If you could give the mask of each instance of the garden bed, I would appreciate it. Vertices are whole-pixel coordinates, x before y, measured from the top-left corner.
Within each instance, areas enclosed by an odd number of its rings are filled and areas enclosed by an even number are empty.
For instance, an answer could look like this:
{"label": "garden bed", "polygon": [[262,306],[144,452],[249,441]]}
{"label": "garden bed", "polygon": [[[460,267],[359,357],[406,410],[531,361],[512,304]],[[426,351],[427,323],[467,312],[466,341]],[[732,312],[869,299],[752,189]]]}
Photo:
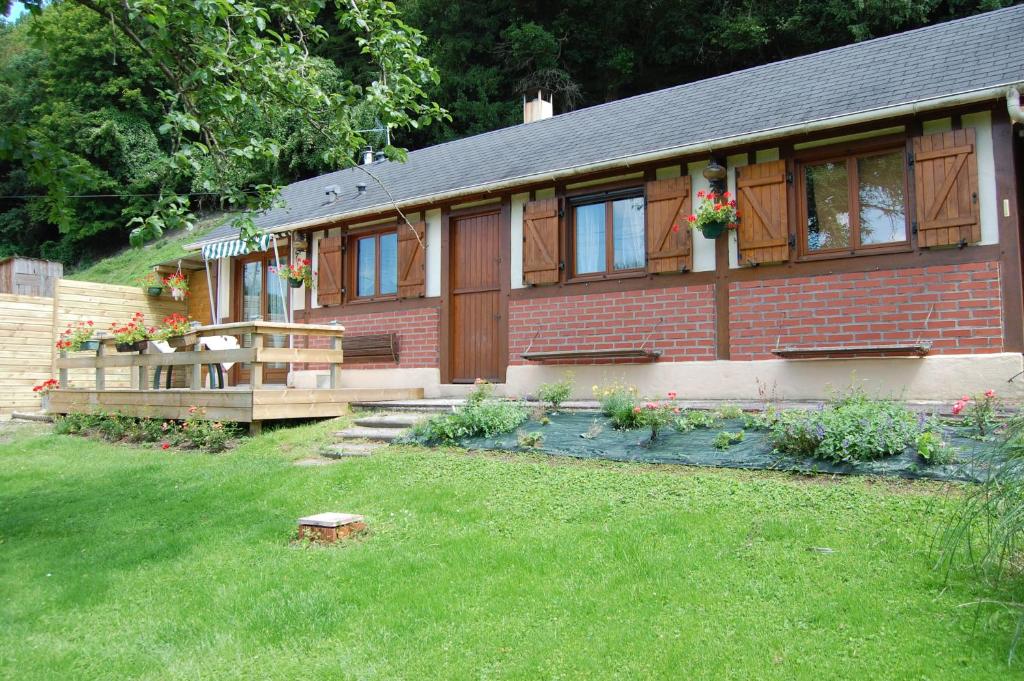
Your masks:
{"label": "garden bed", "polygon": [[[536,420],[527,421],[515,432],[487,437],[464,438],[459,443],[472,449],[535,451],[557,456],[664,464],[838,474],[873,475],[941,480],[980,481],[986,478],[996,444],[965,437],[959,428],[943,427],[945,440],[958,450],[955,460],[948,464],[928,464],[911,447],[899,455],[874,460],[849,463],[835,463],[817,458],[788,456],[775,453],[765,431],[745,429],[741,419],[721,419],[710,428],[699,428],[683,433],[664,428],[653,442],[649,442],[649,430],[615,430],[609,419],[596,411],[550,414],[546,425]],[[743,440],[724,449],[715,448],[713,442],[722,431],[736,433],[744,430]],[[543,438],[536,447],[524,447],[519,444],[519,436],[524,433],[541,433]]]}

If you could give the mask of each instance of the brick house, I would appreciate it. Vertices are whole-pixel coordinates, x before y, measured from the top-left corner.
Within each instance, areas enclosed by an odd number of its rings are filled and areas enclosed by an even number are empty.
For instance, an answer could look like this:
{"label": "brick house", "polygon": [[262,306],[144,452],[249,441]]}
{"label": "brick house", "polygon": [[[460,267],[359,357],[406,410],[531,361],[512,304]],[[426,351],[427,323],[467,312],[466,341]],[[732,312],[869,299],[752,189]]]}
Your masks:
{"label": "brick house", "polygon": [[[190,247],[212,259],[215,292],[205,313],[223,321],[290,315],[298,322],[343,324],[348,338],[394,333],[398,358],[351,364],[341,380],[350,386],[423,387],[429,396],[458,394],[478,376],[502,384],[508,394],[524,394],[571,368],[581,397],[596,383],[623,379],[654,395],[673,388],[686,398],[749,398],[772,388],[785,398],[814,398],[849,382],[851,372],[884,391],[916,399],[945,399],[989,387],[1020,396],[1023,342],[1022,304],[1018,105],[1009,89],[1024,78],[1024,7],[1018,6],[554,116],[543,92],[524,96],[524,124],[411,152],[405,164],[367,157],[363,165],[292,184],[283,190],[284,205],[256,218],[285,257],[311,257],[318,274],[317,287],[282,293],[268,275],[275,251],[232,255],[232,229],[219,229]],[[739,228],[713,240],[686,226],[698,193],[719,181],[738,199]],[[298,366],[278,376],[297,385],[316,383],[318,368]]]}

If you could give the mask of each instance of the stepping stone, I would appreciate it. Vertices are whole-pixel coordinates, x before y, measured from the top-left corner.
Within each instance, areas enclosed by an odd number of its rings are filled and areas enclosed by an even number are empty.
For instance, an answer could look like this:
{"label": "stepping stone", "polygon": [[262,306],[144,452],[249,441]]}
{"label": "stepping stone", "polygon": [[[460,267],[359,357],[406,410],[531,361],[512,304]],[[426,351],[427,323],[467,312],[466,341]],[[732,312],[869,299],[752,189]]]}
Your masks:
{"label": "stepping stone", "polygon": [[405,433],[404,429],[394,428],[371,428],[355,427],[339,431],[334,434],[336,438],[347,440],[366,440],[388,442],[393,441]]}
{"label": "stepping stone", "polygon": [[337,462],[331,458],[315,457],[310,457],[295,461],[294,465],[302,467],[314,467],[331,465]]}
{"label": "stepping stone", "polygon": [[353,442],[351,443],[341,443],[328,446],[321,453],[322,457],[335,460],[343,458],[369,456],[384,446],[378,443],[361,443]]}
{"label": "stepping stone", "polygon": [[408,428],[423,420],[423,417],[415,414],[379,414],[364,416],[356,419],[354,423],[358,426],[372,428]]}

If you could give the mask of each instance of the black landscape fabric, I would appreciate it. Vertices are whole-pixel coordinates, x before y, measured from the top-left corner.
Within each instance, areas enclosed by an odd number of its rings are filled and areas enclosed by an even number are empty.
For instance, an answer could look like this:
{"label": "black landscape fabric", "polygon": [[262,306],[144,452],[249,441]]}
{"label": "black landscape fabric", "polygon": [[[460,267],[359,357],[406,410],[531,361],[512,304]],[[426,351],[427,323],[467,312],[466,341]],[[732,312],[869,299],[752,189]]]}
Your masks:
{"label": "black landscape fabric", "polygon": [[[852,463],[835,463],[813,458],[793,457],[774,453],[765,431],[745,430],[743,441],[724,449],[716,449],[712,443],[720,431],[737,432],[745,429],[739,419],[720,420],[712,428],[698,428],[682,434],[670,428],[663,429],[653,443],[649,441],[649,430],[620,431],[613,428],[609,419],[596,412],[553,413],[547,426],[533,420],[524,423],[516,432],[486,438],[482,437],[465,439],[461,444],[472,449],[533,451],[559,456],[617,461],[783,471],[890,476],[915,479],[922,478],[940,480],[981,481],[987,478],[995,444],[964,437],[951,427],[945,431],[945,438],[959,451],[953,463],[946,465],[929,465],[911,448],[898,455],[877,460]],[[518,445],[517,434],[535,432],[543,434],[543,442],[537,448],[527,449]]]}

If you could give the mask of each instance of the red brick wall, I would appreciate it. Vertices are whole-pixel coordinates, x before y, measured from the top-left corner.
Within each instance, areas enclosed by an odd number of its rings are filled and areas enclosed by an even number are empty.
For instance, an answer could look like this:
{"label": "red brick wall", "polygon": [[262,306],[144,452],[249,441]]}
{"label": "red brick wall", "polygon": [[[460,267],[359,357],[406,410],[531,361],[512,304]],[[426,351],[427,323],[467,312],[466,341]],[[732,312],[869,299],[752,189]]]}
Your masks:
{"label": "red brick wall", "polygon": [[345,369],[392,368],[433,368],[439,366],[439,308],[424,308],[385,312],[353,313],[334,307],[311,309],[305,321],[322,324],[335,320],[344,327],[346,335],[385,333],[398,333],[399,363],[370,363],[344,364]]}
{"label": "red brick wall", "polygon": [[[659,318],[665,319],[651,336],[648,346],[663,351],[661,361],[709,360],[715,357],[714,295],[712,285],[697,286],[513,300],[509,304],[509,337],[510,365],[529,364],[519,356],[533,342],[532,351],[588,350],[638,347],[657,325]],[[577,363],[594,364],[593,359]]]}
{"label": "red brick wall", "polygon": [[748,282],[733,282],[730,287],[730,318],[731,358],[735,360],[772,359],[771,350],[777,346],[856,345],[932,342],[932,353],[951,354],[1000,352],[1002,348],[1001,308],[998,263],[987,262],[875,272],[842,274]]}

